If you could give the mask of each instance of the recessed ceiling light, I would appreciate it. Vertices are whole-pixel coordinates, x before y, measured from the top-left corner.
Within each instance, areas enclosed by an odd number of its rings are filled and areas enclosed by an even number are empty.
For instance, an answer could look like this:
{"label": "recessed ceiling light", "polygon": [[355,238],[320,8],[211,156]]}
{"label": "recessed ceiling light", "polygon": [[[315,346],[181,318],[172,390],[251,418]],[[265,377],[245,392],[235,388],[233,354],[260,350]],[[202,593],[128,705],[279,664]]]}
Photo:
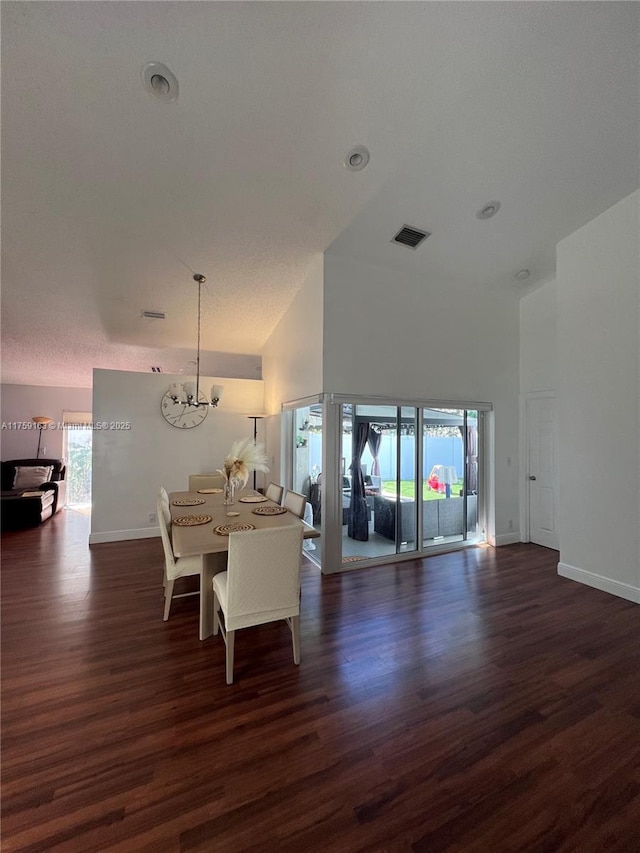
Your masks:
{"label": "recessed ceiling light", "polygon": [[365,146],[357,146],[349,151],[344,161],[344,166],[351,171],[361,171],[366,167],[370,159],[370,154],[368,150]]}
{"label": "recessed ceiling light", "polygon": [[522,269],[515,275],[516,279],[520,281],[524,281],[528,279],[530,275],[530,271],[527,269]]}
{"label": "recessed ceiling light", "polygon": [[493,217],[499,210],[501,205],[499,201],[494,200],[487,203],[475,214],[478,219],[488,219]]}
{"label": "recessed ceiling light", "polygon": [[170,102],[177,99],[179,90],[177,78],[173,74],[163,63],[151,62],[145,65],[142,70],[142,78],[145,88],[152,94],[161,100],[166,102]]}

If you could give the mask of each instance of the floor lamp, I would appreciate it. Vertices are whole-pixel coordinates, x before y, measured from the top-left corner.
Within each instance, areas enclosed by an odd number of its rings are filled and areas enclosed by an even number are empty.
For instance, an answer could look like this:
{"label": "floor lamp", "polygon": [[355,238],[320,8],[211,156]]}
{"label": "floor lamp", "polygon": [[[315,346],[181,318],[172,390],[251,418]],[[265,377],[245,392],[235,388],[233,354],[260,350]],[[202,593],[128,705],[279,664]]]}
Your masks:
{"label": "floor lamp", "polygon": [[37,426],[38,432],[39,434],[36,459],[40,458],[39,457],[40,449],[41,445],[42,431],[48,424],[52,422],[51,418],[44,416],[36,416],[31,419]]}
{"label": "floor lamp", "polygon": [[[257,420],[261,420],[265,417],[264,414],[259,414],[255,415],[246,416],[253,421],[253,442],[255,446],[257,443]],[[257,491],[256,484],[256,471],[254,468],[253,475],[253,485],[254,491]]]}

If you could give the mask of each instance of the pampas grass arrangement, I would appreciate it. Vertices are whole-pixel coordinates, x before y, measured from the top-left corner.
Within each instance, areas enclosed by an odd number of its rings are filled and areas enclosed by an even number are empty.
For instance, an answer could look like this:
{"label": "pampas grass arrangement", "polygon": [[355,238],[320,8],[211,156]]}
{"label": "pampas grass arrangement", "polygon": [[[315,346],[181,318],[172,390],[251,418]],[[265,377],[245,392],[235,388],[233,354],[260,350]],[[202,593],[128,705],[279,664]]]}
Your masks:
{"label": "pampas grass arrangement", "polygon": [[218,469],[218,473],[222,475],[227,482],[233,482],[242,489],[246,486],[251,471],[269,472],[267,465],[268,458],[262,444],[254,444],[252,437],[234,441],[228,456],[224,460],[223,469]]}

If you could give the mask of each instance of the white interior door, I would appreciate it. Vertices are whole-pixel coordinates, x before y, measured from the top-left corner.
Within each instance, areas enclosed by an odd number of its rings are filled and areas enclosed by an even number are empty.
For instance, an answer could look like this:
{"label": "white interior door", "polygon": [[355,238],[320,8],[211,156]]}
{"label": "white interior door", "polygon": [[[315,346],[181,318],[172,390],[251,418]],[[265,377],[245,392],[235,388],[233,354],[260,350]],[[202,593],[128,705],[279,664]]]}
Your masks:
{"label": "white interior door", "polygon": [[557,430],[556,400],[554,397],[533,397],[528,400],[528,425],[529,447],[528,472],[529,502],[529,538],[531,542],[547,547],[559,550],[559,535],[557,527],[558,497]]}

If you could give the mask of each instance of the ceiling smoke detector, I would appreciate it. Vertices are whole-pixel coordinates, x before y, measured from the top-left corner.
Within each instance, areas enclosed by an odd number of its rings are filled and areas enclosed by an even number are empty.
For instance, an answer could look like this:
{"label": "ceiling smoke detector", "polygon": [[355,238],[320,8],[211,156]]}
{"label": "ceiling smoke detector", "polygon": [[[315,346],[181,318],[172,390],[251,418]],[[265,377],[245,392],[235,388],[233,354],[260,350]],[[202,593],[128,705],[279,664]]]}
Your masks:
{"label": "ceiling smoke detector", "polygon": [[516,273],[516,279],[520,281],[524,281],[528,279],[530,276],[530,271],[527,269],[522,269]]}
{"label": "ceiling smoke detector", "polygon": [[404,225],[396,234],[391,241],[413,249],[416,249],[426,238],[430,236],[430,232],[410,227],[411,226]]}
{"label": "ceiling smoke detector", "polygon": [[145,88],[156,97],[165,102],[171,102],[177,99],[179,90],[177,78],[173,74],[163,63],[151,62],[145,65],[142,70],[142,78]]}
{"label": "ceiling smoke detector", "polygon": [[351,171],[361,171],[366,167],[370,159],[370,154],[368,150],[365,146],[357,146],[349,151],[344,161],[344,166]]}
{"label": "ceiling smoke detector", "polygon": [[478,219],[489,219],[496,215],[499,210],[501,205],[499,201],[494,200],[487,203],[475,214]]}

